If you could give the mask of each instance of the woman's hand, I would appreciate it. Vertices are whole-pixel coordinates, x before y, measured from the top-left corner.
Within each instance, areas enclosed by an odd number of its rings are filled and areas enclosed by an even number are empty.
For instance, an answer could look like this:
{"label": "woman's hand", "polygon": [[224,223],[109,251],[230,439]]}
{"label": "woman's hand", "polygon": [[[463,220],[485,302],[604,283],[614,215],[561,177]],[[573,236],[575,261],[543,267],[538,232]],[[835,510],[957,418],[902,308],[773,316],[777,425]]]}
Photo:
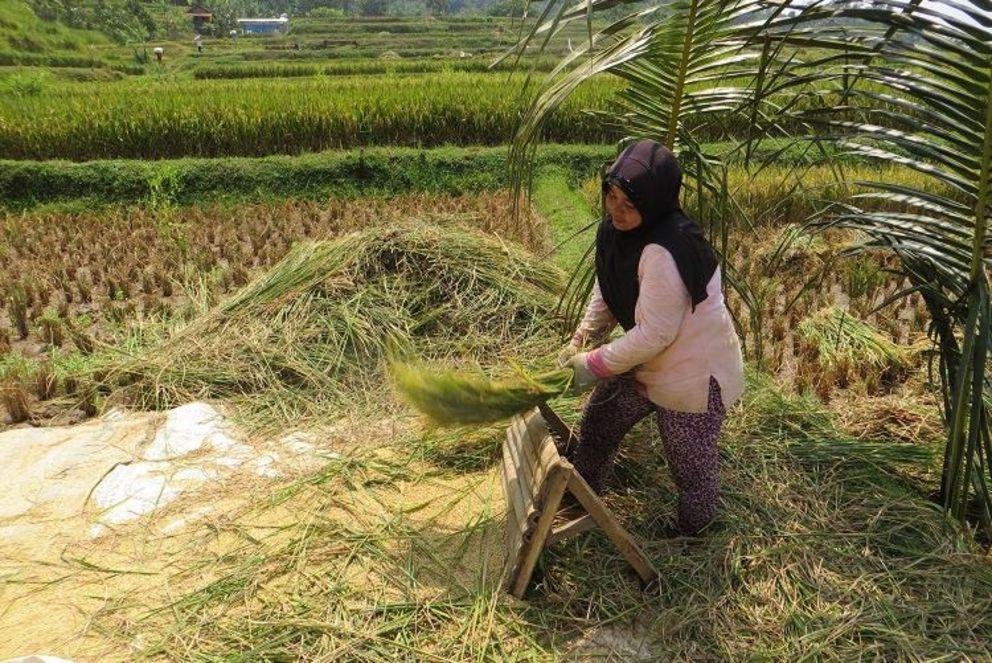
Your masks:
{"label": "woman's hand", "polygon": [[574,395],[578,395],[592,388],[600,379],[588,366],[587,358],[590,353],[582,352],[572,356],[567,363],[573,369],[573,376],[569,391]]}

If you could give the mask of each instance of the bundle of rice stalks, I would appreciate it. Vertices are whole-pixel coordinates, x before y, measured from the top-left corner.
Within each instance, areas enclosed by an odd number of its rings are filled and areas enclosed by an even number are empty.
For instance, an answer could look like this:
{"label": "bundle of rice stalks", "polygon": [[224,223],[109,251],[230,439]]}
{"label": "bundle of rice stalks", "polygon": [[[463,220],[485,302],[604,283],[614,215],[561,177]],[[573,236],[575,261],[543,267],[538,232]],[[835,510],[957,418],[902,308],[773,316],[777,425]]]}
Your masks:
{"label": "bundle of rice stalks", "polygon": [[879,397],[859,397],[848,399],[837,411],[840,425],[844,431],[858,439],[878,442],[934,445],[944,438],[945,433],[938,403],[932,394],[914,397],[893,394]]}
{"label": "bundle of rice stalks", "polygon": [[396,363],[392,368],[395,384],[402,397],[436,424],[442,426],[489,423],[505,419],[530,409],[551,398],[562,394],[569,387],[572,377],[572,370],[558,370],[530,376],[522,371],[517,378],[498,381],[490,380],[483,376],[463,374],[447,370],[438,370],[429,366]]}
{"label": "bundle of rice stalks", "polygon": [[910,350],[897,344],[871,325],[839,307],[827,307],[802,321],[796,329],[803,354],[814,363],[813,375],[797,376],[809,380],[818,393],[826,397],[833,386],[845,387],[862,386],[867,392],[872,393],[891,386],[905,371],[909,364]]}
{"label": "bundle of rice stalks", "polygon": [[431,361],[455,356],[491,361],[508,348],[524,352],[527,344],[552,339],[550,316],[562,278],[555,266],[539,262],[521,249],[474,232],[412,223],[398,226],[374,228],[332,240],[295,245],[283,260],[229,298],[152,348],[116,358],[108,369],[108,381],[121,388],[123,401],[144,407],[166,407],[198,398],[250,399],[252,408],[260,407],[285,423],[301,416],[328,414],[328,407],[362,399],[381,404],[384,361],[391,353],[414,353]]}

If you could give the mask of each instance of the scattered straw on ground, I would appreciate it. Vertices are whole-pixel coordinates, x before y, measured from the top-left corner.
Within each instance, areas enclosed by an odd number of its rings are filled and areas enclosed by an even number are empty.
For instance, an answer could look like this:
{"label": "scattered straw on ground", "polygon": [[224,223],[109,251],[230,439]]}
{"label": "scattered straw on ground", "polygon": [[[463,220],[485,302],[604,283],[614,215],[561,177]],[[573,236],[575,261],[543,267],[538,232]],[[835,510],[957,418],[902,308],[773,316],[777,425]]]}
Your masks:
{"label": "scattered straw on ground", "polygon": [[[108,595],[90,628],[111,651],[152,657],[209,659],[236,656],[264,659],[451,660],[607,655],[630,659],[649,651],[655,658],[935,658],[955,655],[979,660],[992,655],[992,563],[898,469],[928,461],[901,447],[846,437],[813,400],[784,396],[767,379],[751,375],[747,397],[729,418],[722,455],[723,512],[699,538],[678,537],[673,529],[676,494],[651,422],[636,427],[621,456],[608,500],[663,574],[659,587],[646,593],[603,535],[593,532],[557,546],[544,558],[526,603],[509,599],[499,588],[504,505],[496,472],[501,426],[481,430],[472,435],[396,432],[384,450],[360,443],[317,473],[173,538],[157,555],[156,575],[132,577],[155,591]],[[79,569],[73,582],[107,576],[94,570]],[[578,403],[571,399],[557,406],[574,420]]]}

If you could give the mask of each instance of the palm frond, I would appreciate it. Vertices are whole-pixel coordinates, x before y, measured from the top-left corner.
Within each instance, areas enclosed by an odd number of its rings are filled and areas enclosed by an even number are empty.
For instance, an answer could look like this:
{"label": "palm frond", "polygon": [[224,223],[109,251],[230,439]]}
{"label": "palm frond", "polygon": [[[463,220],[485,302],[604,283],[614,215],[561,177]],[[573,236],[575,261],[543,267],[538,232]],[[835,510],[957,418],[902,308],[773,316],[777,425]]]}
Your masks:
{"label": "palm frond", "polygon": [[[894,252],[914,289],[922,294],[931,316],[931,335],[940,351],[940,374],[949,429],[944,458],[942,493],[948,512],[963,522],[971,514],[992,535],[992,480],[987,359],[990,342],[988,280],[990,236],[989,219],[992,196],[992,25],[986,0],[952,0],[956,13],[914,1],[878,0],[868,7],[855,2],[811,6],[792,19],[790,33],[777,35],[784,41],[816,32],[816,43],[831,52],[811,65],[822,86],[845,84],[844,94],[853,104],[815,118],[845,150],[870,158],[897,163],[919,172],[952,193],[941,196],[923,187],[896,186],[883,181],[858,183],[873,188],[825,222],[865,233],[869,245]],[[866,199],[901,203],[903,211],[866,211],[857,204]],[[852,52],[873,57],[838,57]]]}
{"label": "palm frond", "polygon": [[[688,190],[694,191],[699,206],[733,211],[721,160],[703,149],[697,135],[704,131],[708,138],[730,131],[747,144],[748,154],[764,136],[788,134],[777,119],[787,114],[779,96],[760,92],[777,88],[792,59],[774,44],[754,40],[759,28],[778,14],[759,14],[760,0],[682,0],[633,12],[593,33],[591,16],[624,2],[587,0],[574,3],[550,1],[533,31],[511,51],[518,56],[536,40],[543,39],[542,48],[572,21],[585,20],[589,30],[588,43],[562,60],[559,66],[542,80],[523,116],[510,149],[509,166],[517,221],[521,216],[522,193],[529,188],[534,152],[541,136],[542,125],[571,94],[592,77],[609,74],[620,78],[627,84],[617,97],[615,111],[594,113],[618,138],[618,147],[635,138],[655,138],[677,153]],[[587,261],[578,267],[560,304],[565,329],[574,326],[593,282],[591,262]],[[725,240],[729,221],[721,218],[719,233]]]}

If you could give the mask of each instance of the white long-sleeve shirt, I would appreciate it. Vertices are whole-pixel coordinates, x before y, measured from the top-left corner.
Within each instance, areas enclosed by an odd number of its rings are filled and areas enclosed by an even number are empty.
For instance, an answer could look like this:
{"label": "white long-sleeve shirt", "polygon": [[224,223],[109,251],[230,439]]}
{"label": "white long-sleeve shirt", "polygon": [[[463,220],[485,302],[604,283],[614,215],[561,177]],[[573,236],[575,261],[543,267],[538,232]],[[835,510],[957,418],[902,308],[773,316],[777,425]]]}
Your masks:
{"label": "white long-sleeve shirt", "polygon": [[[707,286],[707,297],[692,310],[690,298],[671,253],[658,244],[649,244],[643,249],[638,266],[639,295],[635,307],[635,325],[621,337],[596,349],[586,357],[591,371],[600,377],[607,377],[633,370],[636,379],[644,386],[648,398],[659,406],[676,411],[706,412],[710,375],[720,383],[724,405],[729,408],[743,393],[743,364],[739,340],[723,298],[720,269],[716,271]],[[596,282],[584,317],[575,334],[575,341],[594,344],[605,339],[617,323],[605,301]]]}

